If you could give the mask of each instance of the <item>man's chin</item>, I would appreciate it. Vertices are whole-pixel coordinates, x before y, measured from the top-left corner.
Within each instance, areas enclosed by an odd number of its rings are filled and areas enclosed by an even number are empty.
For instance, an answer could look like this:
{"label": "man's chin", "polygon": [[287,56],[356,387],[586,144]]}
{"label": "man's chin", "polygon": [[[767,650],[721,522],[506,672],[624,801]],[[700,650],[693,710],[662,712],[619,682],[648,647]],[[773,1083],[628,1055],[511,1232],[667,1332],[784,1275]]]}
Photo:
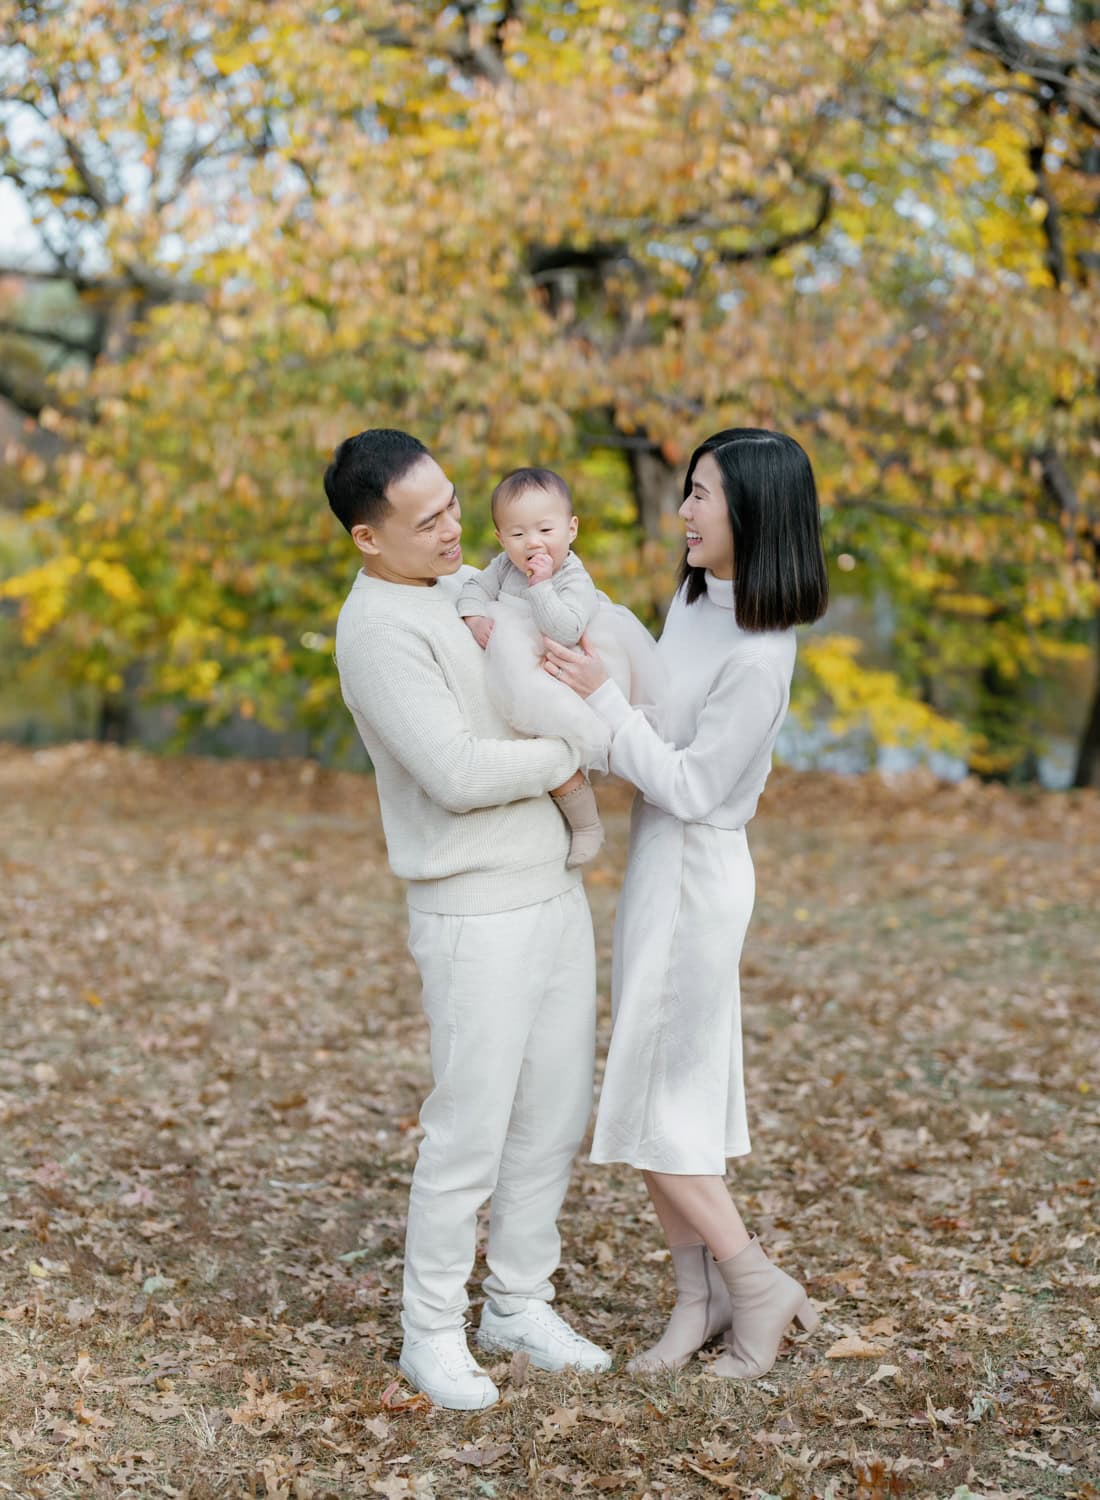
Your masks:
{"label": "man's chin", "polygon": [[445,556],[441,557],[437,565],[437,576],[448,576],[456,572],[463,564],[463,555],[460,547],[456,558],[452,559]]}

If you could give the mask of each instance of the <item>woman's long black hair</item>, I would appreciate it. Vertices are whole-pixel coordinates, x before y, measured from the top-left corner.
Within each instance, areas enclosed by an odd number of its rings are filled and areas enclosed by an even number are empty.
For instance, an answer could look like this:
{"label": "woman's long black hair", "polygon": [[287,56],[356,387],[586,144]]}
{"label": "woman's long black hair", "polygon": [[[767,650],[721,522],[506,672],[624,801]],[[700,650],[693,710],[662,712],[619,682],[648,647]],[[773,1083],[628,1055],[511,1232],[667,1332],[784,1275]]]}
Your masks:
{"label": "woman's long black hair", "polygon": [[[720,431],[704,441],[692,454],[685,481],[684,499],[691,493],[695,468],[702,455],[711,453],[720,471],[733,534],[733,581],[736,622],[747,631],[781,630],[820,619],[828,603],[828,577],[821,536],[817,492],[810,461],[801,446],[787,435],[765,429],[736,428]],[[686,551],[678,577],[689,605],[706,592],[704,570],[691,565]]]}

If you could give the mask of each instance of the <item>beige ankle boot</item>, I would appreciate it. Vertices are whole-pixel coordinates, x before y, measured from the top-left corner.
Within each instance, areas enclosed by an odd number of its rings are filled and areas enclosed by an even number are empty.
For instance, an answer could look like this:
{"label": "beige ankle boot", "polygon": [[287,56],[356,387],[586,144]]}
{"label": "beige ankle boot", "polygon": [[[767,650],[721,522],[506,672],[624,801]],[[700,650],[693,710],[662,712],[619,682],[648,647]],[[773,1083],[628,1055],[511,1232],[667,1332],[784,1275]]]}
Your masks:
{"label": "beige ankle boot", "polygon": [[727,1352],[711,1366],[713,1374],[729,1378],[750,1379],[765,1375],[774,1365],[783,1333],[793,1318],[805,1331],[813,1331],[820,1319],[800,1284],[769,1261],[754,1235],[748,1245],[736,1255],[715,1264],[728,1290],[732,1309],[732,1327],[726,1338]]}
{"label": "beige ankle boot", "polygon": [[666,1328],[657,1344],[633,1357],[626,1365],[628,1373],[639,1374],[681,1369],[707,1341],[730,1327],[731,1315],[729,1294],[712,1257],[703,1243],[674,1247],[671,1251],[678,1296]]}

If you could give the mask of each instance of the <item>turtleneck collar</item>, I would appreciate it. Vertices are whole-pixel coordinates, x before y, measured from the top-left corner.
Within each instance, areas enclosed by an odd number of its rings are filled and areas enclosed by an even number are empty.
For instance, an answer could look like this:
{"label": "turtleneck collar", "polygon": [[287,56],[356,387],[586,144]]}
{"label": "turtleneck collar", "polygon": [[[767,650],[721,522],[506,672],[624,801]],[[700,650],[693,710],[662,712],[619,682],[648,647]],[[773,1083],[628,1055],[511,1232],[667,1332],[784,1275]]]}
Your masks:
{"label": "turtleneck collar", "polygon": [[724,609],[733,611],[734,607],[733,584],[732,580],[719,580],[708,569],[705,573],[705,583],[708,598],[712,604]]}

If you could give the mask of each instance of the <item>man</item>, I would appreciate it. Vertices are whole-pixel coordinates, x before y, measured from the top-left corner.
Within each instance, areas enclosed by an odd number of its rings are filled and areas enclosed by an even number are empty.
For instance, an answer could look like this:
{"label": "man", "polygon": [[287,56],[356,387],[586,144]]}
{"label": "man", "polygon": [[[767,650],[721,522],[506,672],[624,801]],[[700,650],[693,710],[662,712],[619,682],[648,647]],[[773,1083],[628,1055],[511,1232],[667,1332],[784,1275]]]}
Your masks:
{"label": "man", "polygon": [[474,1261],[477,1209],[491,1196],[486,1299],[476,1339],[483,1350],[525,1350],[539,1368],[607,1369],[611,1357],[572,1330],[549,1306],[561,1246],[555,1223],[591,1107],[595,982],[591,921],[579,874],[566,868],[568,830],[547,792],[574,774],[578,760],[563,741],[515,738],[487,698],[482,651],[455,610],[462,565],[460,510],[455,488],[421,442],[402,432],[375,428],[342,442],[324,476],[327,499],[361,554],[363,564],[337,621],[336,653],[342,691],[375,769],[390,866],[408,882],[409,946],[422,978],[434,1084],[419,1116],[424,1132],[412,1181],[407,1225],[400,1367],[408,1380],[442,1407],[477,1410],[494,1404],[499,1391],[469,1353],[464,1332],[466,1285]]}

